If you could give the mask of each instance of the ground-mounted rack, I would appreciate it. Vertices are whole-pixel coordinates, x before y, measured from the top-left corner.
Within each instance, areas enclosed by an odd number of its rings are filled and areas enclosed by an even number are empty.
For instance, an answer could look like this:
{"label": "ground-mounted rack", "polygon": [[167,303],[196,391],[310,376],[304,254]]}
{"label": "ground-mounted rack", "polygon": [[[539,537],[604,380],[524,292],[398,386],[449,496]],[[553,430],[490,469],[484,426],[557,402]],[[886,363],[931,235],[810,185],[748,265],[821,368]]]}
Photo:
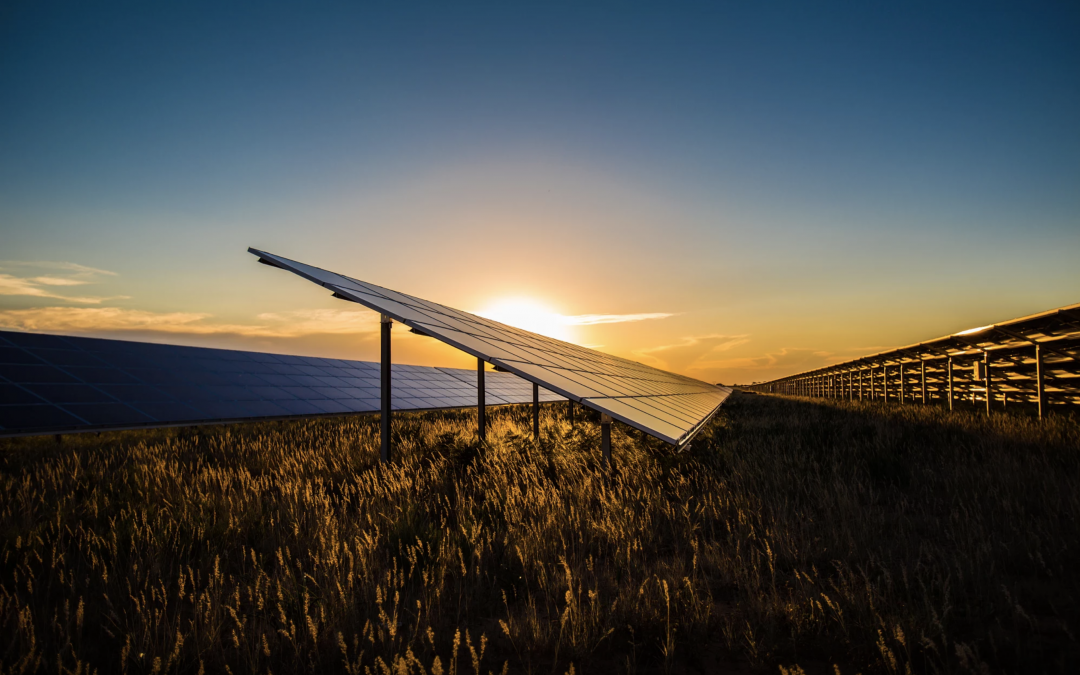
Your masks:
{"label": "ground-mounted rack", "polygon": [[749,390],[802,396],[921,403],[941,402],[952,408],[959,401],[982,405],[988,411],[1017,404],[1035,405],[1041,418],[1051,409],[1080,406],[1080,303],[996,324],[988,325],[744,388]]}

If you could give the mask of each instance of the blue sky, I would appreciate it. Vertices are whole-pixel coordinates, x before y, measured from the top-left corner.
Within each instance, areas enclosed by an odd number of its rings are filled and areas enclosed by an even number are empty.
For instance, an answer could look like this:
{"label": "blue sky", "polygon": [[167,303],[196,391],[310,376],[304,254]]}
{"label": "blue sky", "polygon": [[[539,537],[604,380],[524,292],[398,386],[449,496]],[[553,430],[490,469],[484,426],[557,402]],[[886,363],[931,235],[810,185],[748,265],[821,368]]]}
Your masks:
{"label": "blue sky", "polygon": [[[81,332],[371,358],[367,325],[320,332],[314,318],[345,310],[296,281],[253,266],[244,249],[252,245],[467,309],[479,309],[508,297],[531,298],[566,316],[668,314],[668,318],[598,325],[575,336],[577,340],[710,380],[752,380],[1080,300],[1080,9],[1071,3],[739,4],[629,3],[326,3],[319,5],[17,2],[0,13],[0,272],[0,324],[8,328]],[[246,330],[281,312],[307,313],[307,333]],[[67,268],[67,286],[41,281],[61,268],[26,265],[70,263],[113,273],[92,275]],[[425,364],[457,358],[446,351],[417,349],[404,355]],[[177,323],[175,314],[206,315]]]}

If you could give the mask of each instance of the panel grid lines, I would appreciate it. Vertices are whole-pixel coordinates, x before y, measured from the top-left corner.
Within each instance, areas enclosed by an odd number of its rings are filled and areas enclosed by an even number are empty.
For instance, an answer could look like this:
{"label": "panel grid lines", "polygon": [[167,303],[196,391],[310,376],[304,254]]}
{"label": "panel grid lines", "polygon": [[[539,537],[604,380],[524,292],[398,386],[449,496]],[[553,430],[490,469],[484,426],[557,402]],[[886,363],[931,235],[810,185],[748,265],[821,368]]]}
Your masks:
{"label": "panel grid lines", "polygon": [[[379,366],[374,363],[109,340],[0,331],[0,436],[234,421],[332,414],[378,412],[380,395]],[[395,410],[473,407],[476,402],[476,374],[474,370],[395,365],[392,370],[392,396]],[[519,404],[532,402],[532,384],[509,373],[490,373],[485,387],[494,404]],[[541,402],[564,400],[553,392],[540,390]]]}
{"label": "panel grid lines", "polygon": [[[297,274],[336,293],[340,297],[357,302],[532,382],[600,411],[670,443],[683,444],[730,394],[730,389],[711,385],[697,380],[523,330],[436,303],[254,249],[248,250],[266,263]],[[658,397],[684,397],[676,401]]]}

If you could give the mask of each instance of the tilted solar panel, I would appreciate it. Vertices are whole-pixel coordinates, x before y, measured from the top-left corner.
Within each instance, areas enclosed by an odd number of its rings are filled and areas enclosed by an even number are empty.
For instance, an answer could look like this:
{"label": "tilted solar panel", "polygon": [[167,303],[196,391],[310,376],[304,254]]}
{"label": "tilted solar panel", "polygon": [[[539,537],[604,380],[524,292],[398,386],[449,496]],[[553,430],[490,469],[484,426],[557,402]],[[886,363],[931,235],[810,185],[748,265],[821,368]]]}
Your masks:
{"label": "tilted solar panel", "polygon": [[465,312],[251,248],[260,261],[295,273],[328,289],[338,297],[359,303],[466,352],[672,444],[684,444],[710,418],[729,395],[731,390],[509,326]]}
{"label": "tilted solar panel", "polygon": [[[278,418],[377,412],[380,406],[379,363],[76,337],[0,331],[0,436],[181,425]],[[392,369],[392,401],[395,411],[466,407],[475,406],[477,373],[472,369],[436,368],[395,364]],[[509,373],[488,372],[485,378],[485,393],[492,405],[532,403],[532,385]],[[540,402],[564,400],[559,396],[542,388]]]}

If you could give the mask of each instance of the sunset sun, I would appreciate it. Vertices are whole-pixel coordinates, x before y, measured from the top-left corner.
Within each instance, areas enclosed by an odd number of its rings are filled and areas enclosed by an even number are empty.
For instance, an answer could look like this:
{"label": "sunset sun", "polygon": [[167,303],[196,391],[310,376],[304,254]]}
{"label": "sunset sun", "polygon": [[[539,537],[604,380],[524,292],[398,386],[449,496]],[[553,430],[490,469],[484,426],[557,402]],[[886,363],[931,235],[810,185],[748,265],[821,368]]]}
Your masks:
{"label": "sunset sun", "polygon": [[526,298],[510,298],[497,301],[477,312],[480,316],[512,326],[564,341],[571,341],[571,330],[564,316],[533,300]]}

